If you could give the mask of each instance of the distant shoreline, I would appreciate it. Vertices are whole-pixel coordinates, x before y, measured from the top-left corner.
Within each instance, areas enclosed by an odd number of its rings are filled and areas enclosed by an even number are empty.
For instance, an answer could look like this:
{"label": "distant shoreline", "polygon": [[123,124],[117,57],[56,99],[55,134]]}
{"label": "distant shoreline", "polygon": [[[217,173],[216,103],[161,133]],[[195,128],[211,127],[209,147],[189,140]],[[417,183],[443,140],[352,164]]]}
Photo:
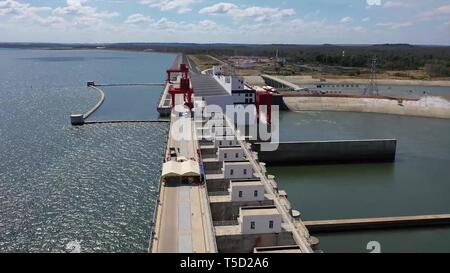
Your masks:
{"label": "distant shoreline", "polygon": [[46,47],[5,47],[1,45],[0,44],[0,49],[8,49],[29,50],[42,50],[63,51],[78,51],[83,50],[90,51],[88,50],[103,51],[123,51],[127,52],[146,53],[151,53],[168,54],[175,55],[173,54],[178,54],[181,52],[172,52],[153,50],[128,49],[122,48],[81,48],[83,47],[77,48],[68,48]]}
{"label": "distant shoreline", "polygon": [[[0,43],[0,49],[18,49],[41,50],[67,51],[82,50],[114,51],[144,53],[173,54],[177,54],[182,53],[192,55],[198,54],[202,55],[205,50],[225,55],[234,54],[235,50],[231,50],[233,45],[239,44],[207,44],[185,43],[120,43],[90,44],[76,43],[72,44],[56,43]],[[380,78],[376,81],[381,85],[404,85],[434,87],[450,87],[450,77],[436,77],[428,79],[400,79],[393,77]],[[327,78],[323,81],[317,77],[309,77],[301,76],[300,72],[293,76],[278,76],[281,78],[285,78],[289,81],[298,85],[311,84],[324,84],[328,83],[335,84],[367,84],[367,79],[363,78]],[[405,47],[420,50],[424,48],[446,48],[450,51],[450,46],[426,46],[420,45],[389,44],[385,45],[366,45],[367,50],[380,47],[396,50],[400,54]],[[251,50],[261,48],[267,48],[267,50],[274,48],[293,47],[289,50],[299,50],[306,45],[255,45],[247,44],[247,53],[257,54],[262,52]],[[317,45],[317,50],[325,50],[329,49],[331,45]],[[334,47],[348,47],[352,48],[365,47],[360,45],[350,45],[344,46],[334,45]],[[258,78],[258,72],[249,78]],[[402,72],[408,70],[397,70]]]}
{"label": "distant shoreline", "polygon": [[[325,79],[325,81],[321,81],[321,79],[311,78],[307,78],[300,76],[281,76],[280,78],[288,81],[298,85],[311,84],[360,84],[358,85],[368,84],[369,79]],[[411,86],[415,86],[438,87],[450,87],[450,81],[446,80],[416,80],[382,79],[377,79],[376,81],[378,85]]]}

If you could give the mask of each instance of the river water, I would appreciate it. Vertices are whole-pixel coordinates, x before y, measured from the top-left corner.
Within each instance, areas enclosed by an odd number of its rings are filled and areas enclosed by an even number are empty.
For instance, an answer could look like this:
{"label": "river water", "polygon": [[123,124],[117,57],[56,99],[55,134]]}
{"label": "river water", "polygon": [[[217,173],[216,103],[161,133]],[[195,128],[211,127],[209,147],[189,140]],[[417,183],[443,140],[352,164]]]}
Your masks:
{"label": "river water", "polygon": [[[168,129],[166,124],[129,124],[69,126],[70,113],[84,113],[98,102],[99,94],[85,87],[87,81],[93,80],[99,83],[139,83],[164,81],[164,70],[171,65],[176,56],[164,54],[103,51],[0,50],[0,252],[65,252],[68,245],[79,244],[82,252],[146,252],[150,235],[150,226],[162,163],[162,156]],[[276,176],[281,188],[286,189],[294,206],[300,209],[307,220],[441,213],[450,213],[450,193],[450,122],[446,120],[417,118],[374,114],[305,112],[307,113],[281,113],[282,140],[329,140],[367,138],[398,138],[398,160],[393,164],[378,164],[280,167],[268,169]],[[367,241],[380,241],[383,251],[450,251],[450,229],[420,229],[373,232],[341,233],[320,235],[322,249],[327,252],[366,252]],[[156,105],[161,89],[157,87],[114,88],[104,88],[106,99],[101,108],[92,116],[90,120],[153,120],[157,118]]]}
{"label": "river water", "polygon": [[[139,124],[89,125],[81,127],[71,127],[69,117],[70,113],[83,113],[96,104],[100,97],[98,93],[85,87],[87,81],[94,80],[99,83],[122,83],[163,82],[165,69],[171,65],[176,56],[167,54],[102,51],[61,51],[0,49],[0,56],[0,210],[0,252],[65,252],[70,245],[79,245],[82,252],[147,252],[154,202],[156,198],[167,132],[167,124]],[[133,89],[121,88],[112,92],[123,92],[121,107],[109,102],[118,101],[107,89],[105,105],[97,114],[97,119],[116,119],[114,108],[122,112],[132,112],[125,119],[154,119],[161,88]],[[146,99],[137,104],[136,97],[142,98],[143,92]],[[144,111],[143,106],[152,110]]]}
{"label": "river water", "polygon": [[[304,220],[322,220],[428,214],[450,213],[450,120],[362,113],[328,112],[283,112],[280,117],[280,139],[285,141],[306,140],[330,140],[392,138],[398,139],[397,158],[395,163],[368,164],[355,164],[308,166],[270,167],[269,172],[275,175],[281,189],[285,189],[293,206],[301,210]],[[382,245],[382,251],[389,252],[419,251],[430,252],[442,251],[450,253],[450,228],[428,228],[420,229],[373,232],[356,232],[327,234],[318,236],[321,240],[321,249],[327,252],[366,252],[366,244],[370,241],[379,241]]]}

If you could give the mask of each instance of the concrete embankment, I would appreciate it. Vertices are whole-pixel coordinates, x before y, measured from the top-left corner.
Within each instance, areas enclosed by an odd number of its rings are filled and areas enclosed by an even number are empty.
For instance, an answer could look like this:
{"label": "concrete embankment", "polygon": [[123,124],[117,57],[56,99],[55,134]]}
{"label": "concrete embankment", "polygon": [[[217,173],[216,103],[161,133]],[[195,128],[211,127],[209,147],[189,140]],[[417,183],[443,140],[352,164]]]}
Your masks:
{"label": "concrete embankment", "polygon": [[[254,143],[253,147],[258,153],[260,161],[270,165],[309,164],[334,163],[361,162],[390,162],[395,161],[397,140],[349,140],[347,141],[321,141],[299,142],[285,142],[276,144],[258,143]],[[268,147],[277,149],[267,149]],[[270,145],[265,147],[261,145]]]}
{"label": "concrete embankment", "polygon": [[415,227],[438,226],[446,226],[450,225],[450,214],[444,214],[442,215],[431,215],[409,216],[396,217],[374,218],[355,219],[333,220],[311,221],[306,221],[305,224],[310,231],[315,233],[326,232],[351,231],[362,230],[369,230],[393,228],[408,228]]}
{"label": "concrete embankment", "polygon": [[73,114],[70,116],[71,124],[74,126],[81,126],[89,122],[86,121],[103,103],[105,99],[105,95],[103,91],[99,88],[97,88],[93,82],[89,82],[88,85],[89,88],[92,88],[97,91],[100,95],[100,99],[98,103],[90,110],[85,114]]}
{"label": "concrete embankment", "polygon": [[298,96],[294,97],[283,97],[284,102],[291,111],[334,111],[357,112],[379,113],[401,115],[441,118],[450,118],[450,101],[443,98],[430,96],[424,97],[419,100],[406,100],[375,98],[360,98],[338,97],[314,96]]}
{"label": "concrete embankment", "polygon": [[90,110],[85,114],[84,115],[84,120],[88,119],[103,103],[105,100],[105,95],[104,91],[99,88],[95,86],[89,86],[89,88],[91,88],[99,92],[100,96],[101,96],[99,102]]}
{"label": "concrete embankment", "polygon": [[[369,80],[367,79],[353,79],[349,78],[327,79],[324,82],[323,79],[318,78],[314,78],[310,76],[277,76],[277,78],[299,85],[312,84],[354,84],[367,85]],[[405,86],[409,85],[414,86],[425,86],[432,87],[430,86],[439,87],[450,87],[450,81],[438,80],[409,80],[387,79],[378,79],[376,84],[383,85],[400,85]],[[255,81],[257,79],[252,79]]]}

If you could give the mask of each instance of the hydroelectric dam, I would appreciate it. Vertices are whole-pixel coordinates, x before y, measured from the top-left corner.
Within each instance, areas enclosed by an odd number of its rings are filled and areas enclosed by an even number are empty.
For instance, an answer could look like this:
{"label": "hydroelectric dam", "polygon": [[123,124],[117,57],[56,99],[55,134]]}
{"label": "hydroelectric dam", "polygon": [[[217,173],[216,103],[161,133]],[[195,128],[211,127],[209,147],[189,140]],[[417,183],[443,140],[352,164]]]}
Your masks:
{"label": "hydroelectric dam", "polygon": [[[427,215],[408,217],[374,218],[316,221],[303,222],[301,212],[291,205],[287,192],[279,188],[274,176],[267,172],[266,165],[312,164],[356,162],[391,162],[395,160],[397,139],[365,140],[347,140],[271,143],[278,147],[272,151],[262,149],[263,142],[243,136],[237,123],[223,112],[227,105],[252,105],[256,107],[258,119],[271,124],[271,106],[282,105],[282,97],[269,91],[256,91],[244,82],[243,77],[226,76],[220,66],[201,72],[193,65],[188,57],[180,54],[172,66],[167,71],[166,83],[114,84],[97,84],[88,81],[88,86],[101,94],[101,100],[85,115],[71,115],[72,125],[105,122],[169,122],[170,126],[159,185],[159,194],[154,208],[151,237],[148,250],[152,253],[307,253],[321,252],[319,242],[310,232],[328,232],[332,231],[431,225],[447,225],[450,221],[449,215]],[[105,86],[129,86],[162,86],[163,90],[158,106],[160,119],[147,121],[92,121],[86,120],[105,102],[105,95],[101,88]],[[198,117],[196,111],[204,113],[211,104],[223,110]],[[259,108],[267,108],[267,112],[261,116]]]}

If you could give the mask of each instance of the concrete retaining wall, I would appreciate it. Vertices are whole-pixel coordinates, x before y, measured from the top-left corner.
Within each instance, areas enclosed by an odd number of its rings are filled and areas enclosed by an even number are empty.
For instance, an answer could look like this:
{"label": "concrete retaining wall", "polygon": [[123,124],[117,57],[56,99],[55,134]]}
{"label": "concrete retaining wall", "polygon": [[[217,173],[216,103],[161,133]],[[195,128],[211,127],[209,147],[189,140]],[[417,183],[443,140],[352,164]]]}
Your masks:
{"label": "concrete retaining wall", "polygon": [[212,216],[214,221],[225,221],[236,220],[239,215],[239,211],[241,207],[258,206],[272,206],[275,202],[272,200],[264,200],[260,201],[236,202],[211,202],[210,204]]}
{"label": "concrete retaining wall", "polygon": [[293,237],[291,232],[284,232],[277,234],[254,234],[238,235],[216,236],[217,245],[219,253],[253,253],[255,247],[283,246],[286,245],[295,245],[296,243]]}
{"label": "concrete retaining wall", "polygon": [[91,88],[97,91],[100,95],[100,99],[98,103],[90,110],[85,114],[84,113],[84,118],[85,120],[89,118],[95,111],[99,109],[102,104],[104,103],[105,99],[105,94],[103,90],[94,86],[88,86]]}
{"label": "concrete retaining wall", "polygon": [[269,152],[261,151],[261,143],[253,143],[253,149],[258,152],[260,161],[272,165],[285,165],[329,163],[364,162],[390,162],[395,161],[397,140],[351,140],[349,141],[323,141],[301,142],[289,142],[279,143],[277,150]]}
{"label": "concrete retaining wall", "polygon": [[274,95],[273,98],[273,105],[275,105],[279,106],[279,110],[282,111],[288,111],[289,109],[289,108],[286,104],[282,95]]}
{"label": "concrete retaining wall", "polygon": [[400,103],[396,100],[367,98],[348,98],[326,97],[284,97],[283,99],[288,108],[292,111],[333,111],[356,112],[379,113],[399,115],[417,116],[421,117],[450,118],[450,101],[439,97],[424,97],[417,101],[404,101]]}

